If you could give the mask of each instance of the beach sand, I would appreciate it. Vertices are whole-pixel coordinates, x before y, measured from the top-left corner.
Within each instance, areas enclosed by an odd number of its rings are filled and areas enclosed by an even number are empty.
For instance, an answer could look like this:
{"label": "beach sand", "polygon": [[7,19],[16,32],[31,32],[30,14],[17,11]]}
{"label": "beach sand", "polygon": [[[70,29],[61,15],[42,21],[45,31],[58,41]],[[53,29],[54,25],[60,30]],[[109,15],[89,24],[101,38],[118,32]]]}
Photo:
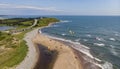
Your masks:
{"label": "beach sand", "polygon": [[[38,63],[36,67],[33,69],[44,69],[42,68],[47,69],[83,69],[82,65],[79,59],[77,59],[77,55],[75,55],[75,54],[71,48],[61,42],[57,41],[46,36],[42,34],[38,33],[34,39],[33,40],[34,43],[39,46],[40,54],[39,58],[43,58],[44,59],[39,59]],[[56,53],[52,55],[54,56],[52,56],[48,54],[47,55],[45,51],[51,52],[52,50],[53,54],[55,51]],[[44,67],[44,65],[47,65],[45,64],[49,64],[48,66],[49,68]],[[45,57],[40,57],[43,56]],[[42,62],[44,63],[39,63]],[[50,56],[52,57],[49,57]],[[40,66],[42,67],[39,67]]]}
{"label": "beach sand", "polygon": [[38,30],[42,28],[38,28],[32,31],[27,33],[25,36],[24,40],[27,42],[28,50],[27,56],[25,58],[19,65],[17,65],[15,69],[102,69],[100,68],[99,67],[95,65],[90,63],[90,62],[85,60],[83,56],[85,56],[84,54],[78,51],[71,47],[72,44],[70,42],[69,44],[63,41],[58,40],[54,39],[51,38],[46,35],[41,34]]}

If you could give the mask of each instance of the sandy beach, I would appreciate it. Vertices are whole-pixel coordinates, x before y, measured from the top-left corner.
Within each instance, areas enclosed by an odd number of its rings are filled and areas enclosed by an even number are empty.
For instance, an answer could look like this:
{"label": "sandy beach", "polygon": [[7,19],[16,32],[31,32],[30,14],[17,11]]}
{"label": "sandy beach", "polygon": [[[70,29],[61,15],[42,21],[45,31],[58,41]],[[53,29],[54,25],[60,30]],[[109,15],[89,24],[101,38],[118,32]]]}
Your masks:
{"label": "sandy beach", "polygon": [[[38,33],[34,39],[35,40],[33,40],[35,44],[38,44],[36,45],[43,47],[41,48],[46,47],[47,50],[57,52],[57,54],[55,54],[53,58],[55,59],[50,59],[52,60],[54,61],[51,61],[51,63],[49,61],[50,65],[52,62],[53,66],[52,64],[52,68],[50,67],[52,69],[83,69],[81,63],[79,59],[77,59],[77,55],[75,55],[71,48],[61,42],[54,40],[42,34]],[[41,52],[45,51],[44,49],[43,51],[39,51]],[[37,67],[37,68],[41,69],[38,67]],[[54,58],[55,56],[56,58]],[[41,61],[40,59],[39,61]],[[47,69],[46,67],[45,69]]]}
{"label": "sandy beach", "polygon": [[[28,48],[28,50],[29,48],[28,53],[24,60],[17,66],[16,65],[16,69],[44,69],[42,68],[46,69],[50,68],[53,69],[83,69],[81,63],[79,59],[77,59],[77,55],[75,55],[71,48],[67,46],[61,42],[55,40],[43,35],[43,34],[38,33],[38,30],[40,29],[36,29],[32,31],[27,33],[25,36],[24,40],[27,42]],[[55,54],[51,57],[50,58],[48,54],[47,53],[47,58],[45,53],[44,51],[46,50],[51,51]],[[49,66],[46,68],[44,67],[46,67],[47,64]],[[46,58],[47,60],[47,61],[45,60]],[[44,49],[45,48],[47,49]]]}
{"label": "sandy beach", "polygon": [[16,65],[16,69],[90,69],[88,68],[96,69],[100,69],[99,67],[95,65],[90,63],[90,62],[85,60],[83,56],[84,56],[86,55],[78,51],[71,47],[72,44],[70,42],[69,44],[63,41],[57,40],[58,39],[53,39],[48,36],[43,34],[40,31],[39,33],[39,29],[43,28],[45,27],[40,27],[42,28],[38,28],[32,31],[27,33],[25,36],[24,40],[27,42],[28,48],[28,53],[24,60],[17,66]]}

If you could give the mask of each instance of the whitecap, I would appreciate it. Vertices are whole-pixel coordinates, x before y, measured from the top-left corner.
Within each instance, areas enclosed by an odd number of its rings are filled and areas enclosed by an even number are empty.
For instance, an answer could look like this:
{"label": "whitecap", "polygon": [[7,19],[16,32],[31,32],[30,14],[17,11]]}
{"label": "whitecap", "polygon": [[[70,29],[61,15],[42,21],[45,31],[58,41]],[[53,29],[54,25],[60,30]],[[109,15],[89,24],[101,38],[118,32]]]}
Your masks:
{"label": "whitecap", "polygon": [[113,69],[113,65],[111,63],[107,62],[106,62],[102,65],[102,69]]}
{"label": "whitecap", "polygon": [[59,21],[63,23],[71,22],[73,21],[64,20]]}
{"label": "whitecap", "polygon": [[94,43],[94,45],[101,46],[102,47],[106,45],[102,43],[101,43]]}
{"label": "whitecap", "polygon": [[65,36],[67,34],[64,33],[61,35]]}
{"label": "whitecap", "polygon": [[96,37],[96,40],[100,41],[104,41],[104,39],[99,37]]}
{"label": "whitecap", "polygon": [[109,40],[114,41],[115,41],[115,38],[109,38]]}
{"label": "whitecap", "polygon": [[110,49],[111,53],[116,56],[118,56],[118,54],[115,49],[115,46],[111,45],[110,46],[111,48]]}
{"label": "whitecap", "polygon": [[119,36],[119,32],[116,31],[114,32],[115,36]]}
{"label": "whitecap", "polygon": [[88,37],[91,37],[91,35],[89,34],[85,35]]}
{"label": "whitecap", "polygon": [[52,25],[52,27],[59,27],[59,25]]}

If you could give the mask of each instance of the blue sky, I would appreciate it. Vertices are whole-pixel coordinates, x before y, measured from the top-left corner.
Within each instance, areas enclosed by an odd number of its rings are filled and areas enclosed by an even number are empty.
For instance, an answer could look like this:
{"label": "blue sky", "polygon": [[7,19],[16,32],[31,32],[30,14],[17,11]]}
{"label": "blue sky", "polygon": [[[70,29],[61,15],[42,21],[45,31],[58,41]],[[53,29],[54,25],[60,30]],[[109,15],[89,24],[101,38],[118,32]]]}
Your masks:
{"label": "blue sky", "polygon": [[120,0],[0,0],[0,15],[120,15]]}

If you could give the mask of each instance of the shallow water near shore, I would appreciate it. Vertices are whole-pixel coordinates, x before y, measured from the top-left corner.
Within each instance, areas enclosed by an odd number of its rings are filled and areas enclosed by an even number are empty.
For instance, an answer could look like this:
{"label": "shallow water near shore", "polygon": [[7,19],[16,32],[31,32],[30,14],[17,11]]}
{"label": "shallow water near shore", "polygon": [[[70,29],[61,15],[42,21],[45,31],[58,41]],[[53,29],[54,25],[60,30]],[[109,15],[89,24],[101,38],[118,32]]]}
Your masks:
{"label": "shallow water near shore", "polygon": [[[69,40],[73,42],[74,43],[80,43],[88,48],[89,48],[90,54],[94,57],[99,61],[101,60],[102,62],[101,66],[103,66],[103,69],[119,69],[120,67],[120,30],[119,32],[120,26],[120,17],[118,16],[56,16],[57,18],[61,20],[61,22],[59,23],[54,24],[49,27],[42,29],[42,32],[48,35],[53,36],[67,40]],[[78,46],[80,45],[76,45],[73,47],[80,50],[82,48]],[[86,53],[87,51],[83,49],[82,52]],[[91,55],[87,54],[85,54],[89,56]]]}

